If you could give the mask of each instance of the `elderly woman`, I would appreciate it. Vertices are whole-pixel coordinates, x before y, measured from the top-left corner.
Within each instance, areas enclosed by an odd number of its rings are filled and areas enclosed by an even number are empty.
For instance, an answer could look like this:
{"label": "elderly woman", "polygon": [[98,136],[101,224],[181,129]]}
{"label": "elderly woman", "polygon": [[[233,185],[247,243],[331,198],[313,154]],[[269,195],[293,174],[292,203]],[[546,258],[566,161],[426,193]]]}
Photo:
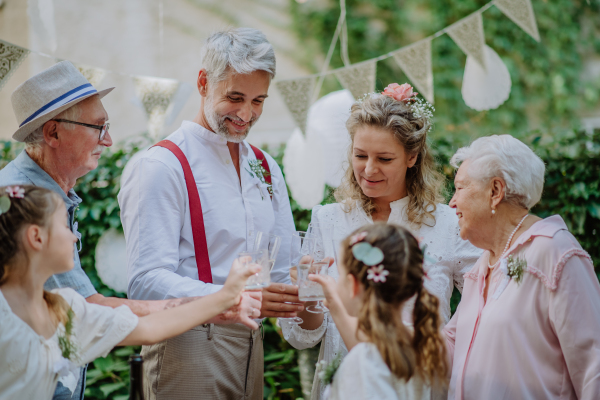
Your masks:
{"label": "elderly woman", "polygon": [[[427,256],[425,287],[440,300],[440,313],[444,324],[448,322],[450,315],[450,299],[454,286],[462,290],[463,274],[473,266],[481,251],[459,237],[458,218],[447,205],[441,204],[443,179],[437,171],[427,141],[427,134],[431,127],[431,109],[429,105],[415,98],[410,85],[391,84],[382,94],[370,94],[353,105],[346,125],[352,141],[349,151],[349,167],[341,185],[335,193],[338,203],[315,207],[312,212],[312,223],[317,223],[320,228],[328,226],[333,229],[316,229],[317,234],[326,247],[339,246],[340,242],[357,228],[378,220],[405,226],[421,239]],[[348,316],[337,316],[338,327],[329,315],[300,312],[304,324],[295,325],[281,319],[284,337],[295,347],[301,349],[311,347],[323,340],[318,360],[329,362],[338,355],[345,356],[350,348],[357,343],[355,320]],[[312,399],[323,399],[324,387],[317,377],[313,385]],[[404,309],[404,322],[410,324],[413,303]],[[338,278],[336,265],[329,268],[330,276]]]}
{"label": "elderly woman", "polygon": [[508,135],[478,138],[468,147],[459,149],[450,162],[459,168],[455,179],[456,191],[450,203],[458,215],[461,237],[485,251],[471,271],[466,274],[462,300],[455,315],[445,329],[448,347],[453,364],[448,399],[600,399],[600,288],[590,257],[581,247],[558,214],[542,220],[528,212],[540,200],[544,178],[544,163],[525,144]]}

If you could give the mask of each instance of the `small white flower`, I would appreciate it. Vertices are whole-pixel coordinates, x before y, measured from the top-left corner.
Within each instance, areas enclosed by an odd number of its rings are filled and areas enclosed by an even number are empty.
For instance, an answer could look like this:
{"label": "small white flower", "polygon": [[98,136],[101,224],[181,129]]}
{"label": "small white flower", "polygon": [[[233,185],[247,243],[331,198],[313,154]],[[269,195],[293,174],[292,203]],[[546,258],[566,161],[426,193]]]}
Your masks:
{"label": "small white flower", "polygon": [[385,270],[383,265],[381,263],[380,265],[372,267],[367,271],[368,273],[367,279],[369,280],[373,280],[375,282],[386,282],[387,279],[386,276],[389,275],[389,271]]}

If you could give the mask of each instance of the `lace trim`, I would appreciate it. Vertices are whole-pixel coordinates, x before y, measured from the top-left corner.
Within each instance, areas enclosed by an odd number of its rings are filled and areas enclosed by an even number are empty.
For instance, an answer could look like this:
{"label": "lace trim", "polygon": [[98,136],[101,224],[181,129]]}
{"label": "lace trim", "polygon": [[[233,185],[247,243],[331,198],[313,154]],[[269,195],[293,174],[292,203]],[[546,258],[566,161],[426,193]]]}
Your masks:
{"label": "lace trim", "polygon": [[325,335],[328,325],[328,317],[325,315],[321,326],[314,330],[307,330],[302,328],[298,325],[279,319],[279,322],[282,329],[282,333],[285,339],[296,348],[302,349],[312,347],[321,341]]}
{"label": "lace trim", "polygon": [[474,280],[477,281],[478,279],[479,272],[478,271],[476,272],[468,272],[463,275],[463,278],[469,278]]}
{"label": "lace trim", "polygon": [[558,282],[560,278],[565,265],[573,256],[578,256],[592,261],[591,256],[585,251],[581,249],[571,249],[566,252],[561,256],[559,261],[554,269],[550,280],[542,271],[535,267],[527,266],[526,271],[539,278],[542,282],[549,290],[554,291],[558,288]]}

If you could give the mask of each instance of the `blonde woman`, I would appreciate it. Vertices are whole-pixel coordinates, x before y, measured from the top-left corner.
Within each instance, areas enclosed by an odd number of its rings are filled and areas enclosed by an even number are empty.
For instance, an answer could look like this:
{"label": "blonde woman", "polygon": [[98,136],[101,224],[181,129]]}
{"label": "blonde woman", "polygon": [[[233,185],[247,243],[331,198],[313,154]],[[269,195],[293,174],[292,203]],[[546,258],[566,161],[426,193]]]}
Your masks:
{"label": "blonde woman", "polygon": [[[429,104],[417,99],[409,84],[392,84],[381,94],[370,94],[353,105],[346,125],[351,138],[349,153],[349,167],[341,185],[334,194],[338,203],[314,207],[311,222],[334,227],[329,234],[317,231],[325,243],[338,248],[342,240],[359,227],[379,221],[400,225],[410,230],[425,248],[425,288],[439,299],[442,325],[450,319],[450,298],[454,286],[462,290],[463,274],[471,268],[482,252],[460,238],[457,215],[446,205],[442,204],[443,177],[436,169],[427,141],[427,134],[431,127],[432,112]],[[345,320],[349,326],[337,326],[328,315],[308,313],[304,311],[298,314],[305,321],[300,325],[294,325],[285,320],[281,321],[284,336],[292,346],[301,349],[312,347],[323,340],[318,359],[329,363],[338,355],[345,356],[351,346],[359,341],[355,336],[357,320],[349,316]],[[323,399],[324,385],[315,377],[312,394],[313,399]],[[410,326],[413,302],[408,301],[403,310],[403,321]],[[338,280],[337,266],[329,268],[329,274]]]}

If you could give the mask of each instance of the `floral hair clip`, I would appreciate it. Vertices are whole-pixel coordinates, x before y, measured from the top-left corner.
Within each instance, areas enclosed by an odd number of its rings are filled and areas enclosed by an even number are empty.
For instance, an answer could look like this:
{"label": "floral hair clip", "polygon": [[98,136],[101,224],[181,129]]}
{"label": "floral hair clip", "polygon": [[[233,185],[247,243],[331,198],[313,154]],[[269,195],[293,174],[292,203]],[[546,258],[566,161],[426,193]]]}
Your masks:
{"label": "floral hair clip", "polygon": [[8,186],[5,191],[9,195],[4,195],[0,196],[0,215],[4,213],[8,212],[11,206],[11,202],[10,198],[23,198],[24,196],[25,190],[18,186]]}
{"label": "floral hair clip", "polygon": [[414,97],[418,95],[418,92],[413,92],[413,89],[411,85],[407,83],[400,85],[397,83],[393,83],[388,85],[382,93],[382,94],[392,98],[398,101],[402,101],[408,103],[412,103],[418,100]]}
{"label": "floral hair clip", "polygon": [[380,248],[363,241],[366,237],[368,233],[366,232],[362,232],[352,236],[350,239],[350,244],[352,247],[352,253],[355,258],[371,268],[367,271],[368,273],[367,279],[376,282],[386,282],[386,276],[389,275],[389,271],[385,270],[383,265],[381,264],[384,259],[384,255]]}

